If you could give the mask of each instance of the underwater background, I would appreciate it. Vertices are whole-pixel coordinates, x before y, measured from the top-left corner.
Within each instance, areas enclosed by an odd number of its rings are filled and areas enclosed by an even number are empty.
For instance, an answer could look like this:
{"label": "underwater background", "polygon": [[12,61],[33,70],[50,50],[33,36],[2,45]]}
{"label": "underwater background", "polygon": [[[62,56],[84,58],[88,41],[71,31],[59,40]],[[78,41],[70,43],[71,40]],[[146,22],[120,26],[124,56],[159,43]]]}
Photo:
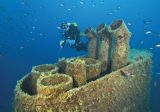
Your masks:
{"label": "underwater background", "polygon": [[77,52],[77,51],[66,46],[62,50],[59,46],[59,42],[62,38],[61,37],[61,32],[56,28],[63,22],[76,22],[81,31],[83,31],[90,26],[95,27],[102,23],[111,24],[115,20],[120,18],[124,20],[132,34],[130,42],[130,48],[143,49],[148,50],[153,53],[152,81],[151,100],[151,108],[153,112],[160,112],[160,28],[159,30],[160,22],[160,1],[156,0],[0,0],[0,112],[11,112],[12,107],[12,103],[14,96],[14,89],[17,81],[30,71],[33,66],[41,64],[54,63],[61,57],[70,57],[87,54],[85,51]]}

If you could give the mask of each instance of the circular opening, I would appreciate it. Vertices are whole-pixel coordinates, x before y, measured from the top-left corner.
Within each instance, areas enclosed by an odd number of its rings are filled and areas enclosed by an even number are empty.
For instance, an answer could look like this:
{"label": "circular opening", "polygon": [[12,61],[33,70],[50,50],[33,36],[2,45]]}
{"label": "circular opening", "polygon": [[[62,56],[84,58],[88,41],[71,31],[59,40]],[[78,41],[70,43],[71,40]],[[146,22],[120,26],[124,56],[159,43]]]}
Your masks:
{"label": "circular opening", "polygon": [[111,29],[114,30],[120,27],[122,23],[122,20],[118,20],[114,21],[111,25]]}
{"label": "circular opening", "polygon": [[41,65],[37,67],[36,66],[35,70],[41,72],[47,72],[55,69],[55,66],[51,65]]}
{"label": "circular opening", "polygon": [[34,95],[37,94],[37,87],[36,83],[38,78],[39,78],[40,74],[36,74],[30,73],[24,80],[22,83],[21,87],[22,91],[30,95]]}
{"label": "circular opening", "polygon": [[105,26],[105,24],[101,24],[97,27],[97,31],[98,31],[102,30]]}
{"label": "circular opening", "polygon": [[50,85],[54,86],[62,83],[66,83],[69,79],[67,77],[61,76],[51,76],[53,77],[49,77],[42,80],[41,83],[42,84],[45,86],[49,86]]}

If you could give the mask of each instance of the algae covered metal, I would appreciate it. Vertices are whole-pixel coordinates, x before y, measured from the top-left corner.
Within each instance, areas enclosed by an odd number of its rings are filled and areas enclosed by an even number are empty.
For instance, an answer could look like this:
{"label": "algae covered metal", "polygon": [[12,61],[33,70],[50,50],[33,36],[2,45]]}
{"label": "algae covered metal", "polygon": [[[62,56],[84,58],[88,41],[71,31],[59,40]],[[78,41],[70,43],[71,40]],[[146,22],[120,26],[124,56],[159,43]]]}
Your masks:
{"label": "algae covered metal", "polygon": [[110,68],[109,68],[111,64],[111,51],[112,41],[110,31],[109,33],[108,28],[106,24],[100,24],[97,28],[97,32],[99,39],[98,54],[98,59],[102,61],[102,71],[104,72],[108,70],[108,72]]}
{"label": "algae covered metal", "polygon": [[111,66],[112,71],[116,70],[127,65],[128,59],[129,45],[129,41],[131,34],[128,29],[123,20],[117,20],[113,22],[110,27],[110,31],[112,34],[114,38],[114,45],[112,59],[112,68]]}
{"label": "algae covered metal", "polygon": [[[150,88],[151,66],[151,54],[146,51],[135,50],[129,49],[129,43],[130,33],[122,20],[117,20],[108,27],[104,23],[97,27],[97,31],[93,33],[95,35],[88,35],[88,37],[93,37],[95,39],[93,43],[93,47],[91,47],[92,40],[89,40],[88,52],[90,52],[87,56],[83,56],[68,58],[62,58],[55,64],[46,64],[33,67],[31,73],[29,73],[17,82],[15,89],[15,95],[13,103],[13,111],[16,112],[149,112],[150,110],[149,106]],[[113,39],[114,46],[111,45]],[[92,51],[94,51],[92,55]]]}
{"label": "algae covered metal", "polygon": [[97,35],[95,31],[96,30],[91,27],[87,28],[85,31],[85,35],[88,39],[88,56],[87,54],[88,58],[90,58],[97,59],[97,55],[99,54],[97,54],[98,50],[97,52],[98,48],[98,40]]}

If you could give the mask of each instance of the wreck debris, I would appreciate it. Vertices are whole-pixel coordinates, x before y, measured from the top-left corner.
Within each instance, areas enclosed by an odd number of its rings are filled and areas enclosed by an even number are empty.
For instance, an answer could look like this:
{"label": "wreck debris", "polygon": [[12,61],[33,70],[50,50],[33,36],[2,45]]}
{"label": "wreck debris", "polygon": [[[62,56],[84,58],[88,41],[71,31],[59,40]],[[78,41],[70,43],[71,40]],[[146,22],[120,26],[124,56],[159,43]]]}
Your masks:
{"label": "wreck debris", "polygon": [[53,74],[58,72],[58,66],[55,64],[42,64],[44,65],[40,65],[32,67],[32,72],[36,73],[47,74]]}
{"label": "wreck debris", "polygon": [[75,81],[75,86],[81,86],[87,83],[86,72],[85,61],[80,59],[76,59],[78,60],[75,60],[74,67],[74,76],[73,77]]}

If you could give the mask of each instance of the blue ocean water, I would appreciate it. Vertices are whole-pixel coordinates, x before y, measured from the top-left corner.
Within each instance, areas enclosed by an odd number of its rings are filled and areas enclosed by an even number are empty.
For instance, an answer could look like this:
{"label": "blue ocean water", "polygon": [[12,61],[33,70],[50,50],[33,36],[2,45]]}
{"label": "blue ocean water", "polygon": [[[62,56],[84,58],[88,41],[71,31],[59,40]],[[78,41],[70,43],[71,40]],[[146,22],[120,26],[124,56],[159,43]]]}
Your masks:
{"label": "blue ocean water", "polygon": [[32,66],[49,63],[55,63],[61,57],[70,57],[74,56],[83,55],[87,53],[85,51],[77,52],[77,51],[66,46],[62,50],[59,46],[59,42],[61,39],[61,34],[57,28],[62,22],[76,22],[81,31],[83,31],[90,26],[95,27],[102,23],[111,24],[115,20],[120,18],[124,20],[132,34],[130,45],[131,48],[142,49],[150,50],[153,54],[153,66],[151,100],[151,107],[153,112],[160,112],[160,56],[160,28],[159,30],[160,22],[160,1],[156,0],[13,0],[0,0],[0,112],[10,112],[14,95],[14,90],[17,80],[18,80],[31,70]]}

